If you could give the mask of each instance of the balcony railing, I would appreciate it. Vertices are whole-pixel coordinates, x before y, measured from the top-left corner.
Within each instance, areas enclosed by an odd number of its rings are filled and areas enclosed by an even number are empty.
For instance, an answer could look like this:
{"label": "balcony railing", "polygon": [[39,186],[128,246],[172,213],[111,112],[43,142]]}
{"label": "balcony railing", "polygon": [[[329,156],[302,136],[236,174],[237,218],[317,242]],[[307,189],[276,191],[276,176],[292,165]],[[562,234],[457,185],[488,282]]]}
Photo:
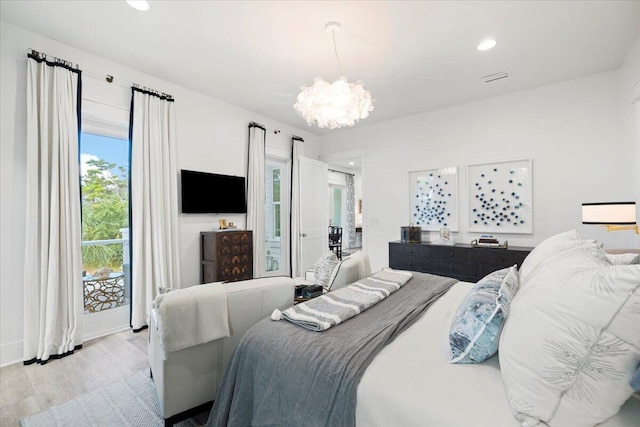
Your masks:
{"label": "balcony railing", "polygon": [[97,240],[89,241],[82,241],[82,246],[87,246],[110,245],[118,244],[123,246],[122,264],[119,272],[116,268],[107,276],[98,277],[93,274],[88,273],[83,260],[83,282],[84,308],[85,314],[101,311],[129,304],[130,298],[129,237],[129,228],[124,228],[119,230],[124,238],[118,239]]}

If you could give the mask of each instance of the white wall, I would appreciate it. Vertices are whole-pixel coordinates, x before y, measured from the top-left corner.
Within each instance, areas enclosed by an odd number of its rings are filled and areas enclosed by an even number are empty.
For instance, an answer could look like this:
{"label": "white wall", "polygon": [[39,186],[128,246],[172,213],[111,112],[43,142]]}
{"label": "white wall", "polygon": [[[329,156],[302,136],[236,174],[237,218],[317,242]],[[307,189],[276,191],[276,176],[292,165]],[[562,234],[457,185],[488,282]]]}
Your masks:
{"label": "white wall", "polygon": [[[86,97],[116,106],[127,108],[130,101],[129,88],[103,82],[100,75],[109,74],[116,76],[116,81],[133,82],[171,94],[175,97],[179,168],[246,176],[248,124],[252,120],[267,126],[267,145],[288,150],[292,134],[305,138],[305,156],[317,157],[317,137],[303,130],[294,128],[115,63],[27,31],[2,21],[0,27],[0,44],[1,96],[0,103],[1,173],[0,308],[0,366],[22,359],[23,286],[25,218],[25,183],[26,61],[27,49],[32,48],[79,64],[82,70]],[[217,215],[181,215],[181,248],[182,286],[190,286],[199,282],[199,232],[217,227]],[[225,215],[227,219],[244,226],[244,215]],[[273,134],[275,129],[281,130],[279,134]]]}
{"label": "white wall", "polygon": [[[466,164],[531,158],[533,162],[534,233],[530,235],[518,234],[496,235],[502,240],[508,240],[510,245],[533,246],[548,236],[576,227],[583,236],[596,238],[608,247],[639,247],[639,237],[630,232],[607,233],[597,226],[581,226],[581,203],[592,201],[640,201],[638,195],[639,162],[637,157],[638,135],[631,132],[631,105],[622,103],[622,97],[629,89],[621,84],[623,69],[439,110],[378,124],[361,126],[342,132],[323,136],[321,143],[321,159],[345,151],[359,150],[365,152],[363,180],[366,236],[364,250],[368,251],[374,270],[388,265],[388,242],[400,239],[400,226],[409,224],[408,171],[453,166],[459,166],[460,232],[453,233],[456,242],[468,243],[479,235],[468,232],[466,190]],[[422,238],[436,239],[435,233]]]}
{"label": "white wall", "polygon": [[[620,88],[621,92],[621,109],[625,126],[628,130],[629,134],[629,138],[632,142],[632,146],[631,157],[636,165],[640,164],[640,37],[629,54],[621,70],[622,75]],[[633,183],[635,186],[636,201],[640,200],[640,172],[633,177]],[[636,207],[640,210],[640,205]],[[640,211],[636,213],[640,214]]]}

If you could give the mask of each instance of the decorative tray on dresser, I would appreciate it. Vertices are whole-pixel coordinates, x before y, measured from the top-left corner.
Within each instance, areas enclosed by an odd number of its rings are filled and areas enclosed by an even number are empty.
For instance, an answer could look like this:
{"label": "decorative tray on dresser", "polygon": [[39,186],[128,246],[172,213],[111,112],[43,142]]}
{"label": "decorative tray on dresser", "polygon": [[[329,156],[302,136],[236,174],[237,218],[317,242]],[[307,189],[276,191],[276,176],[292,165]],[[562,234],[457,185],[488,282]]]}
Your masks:
{"label": "decorative tray on dresser", "polygon": [[462,281],[476,282],[489,273],[515,264],[519,266],[532,249],[527,247],[475,247],[469,244],[439,245],[426,242],[417,243],[409,242],[394,241],[389,243],[389,264],[390,268],[409,270],[428,273],[455,278]]}

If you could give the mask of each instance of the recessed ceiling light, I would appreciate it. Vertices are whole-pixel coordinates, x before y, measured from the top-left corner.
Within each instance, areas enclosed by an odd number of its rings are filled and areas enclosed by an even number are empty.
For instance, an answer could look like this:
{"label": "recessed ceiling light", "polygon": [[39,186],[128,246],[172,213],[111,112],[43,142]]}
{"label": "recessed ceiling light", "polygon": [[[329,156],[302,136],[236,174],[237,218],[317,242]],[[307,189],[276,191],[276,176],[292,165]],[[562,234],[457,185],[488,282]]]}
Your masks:
{"label": "recessed ceiling light", "polygon": [[356,164],[352,161],[350,161],[349,164],[351,166],[355,165]]}
{"label": "recessed ceiling light", "polygon": [[488,39],[483,41],[477,46],[477,49],[481,51],[485,51],[495,47],[496,43],[496,41],[492,39]]}
{"label": "recessed ceiling light", "polygon": [[145,11],[149,9],[150,7],[149,2],[145,0],[126,0],[127,3],[132,7],[138,10]]}

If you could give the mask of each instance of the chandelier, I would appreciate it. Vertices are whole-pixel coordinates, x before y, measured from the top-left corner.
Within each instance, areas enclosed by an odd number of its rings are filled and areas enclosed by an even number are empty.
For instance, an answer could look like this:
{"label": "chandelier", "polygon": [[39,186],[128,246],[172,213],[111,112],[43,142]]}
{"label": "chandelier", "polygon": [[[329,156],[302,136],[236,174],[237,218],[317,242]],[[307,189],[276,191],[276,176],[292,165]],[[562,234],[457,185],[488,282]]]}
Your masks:
{"label": "chandelier", "polygon": [[[315,124],[320,128],[328,128],[332,129],[353,126],[358,120],[366,118],[374,108],[370,92],[365,90],[362,82],[349,83],[346,77],[341,76],[331,84],[320,77],[316,77],[313,84],[309,86],[303,86],[293,107],[302,116],[309,126]],[[325,25],[325,30],[332,35],[335,55],[339,66],[339,74],[341,74],[341,64],[337,52],[335,40],[335,33],[340,31],[341,25],[337,22],[330,22]]]}

